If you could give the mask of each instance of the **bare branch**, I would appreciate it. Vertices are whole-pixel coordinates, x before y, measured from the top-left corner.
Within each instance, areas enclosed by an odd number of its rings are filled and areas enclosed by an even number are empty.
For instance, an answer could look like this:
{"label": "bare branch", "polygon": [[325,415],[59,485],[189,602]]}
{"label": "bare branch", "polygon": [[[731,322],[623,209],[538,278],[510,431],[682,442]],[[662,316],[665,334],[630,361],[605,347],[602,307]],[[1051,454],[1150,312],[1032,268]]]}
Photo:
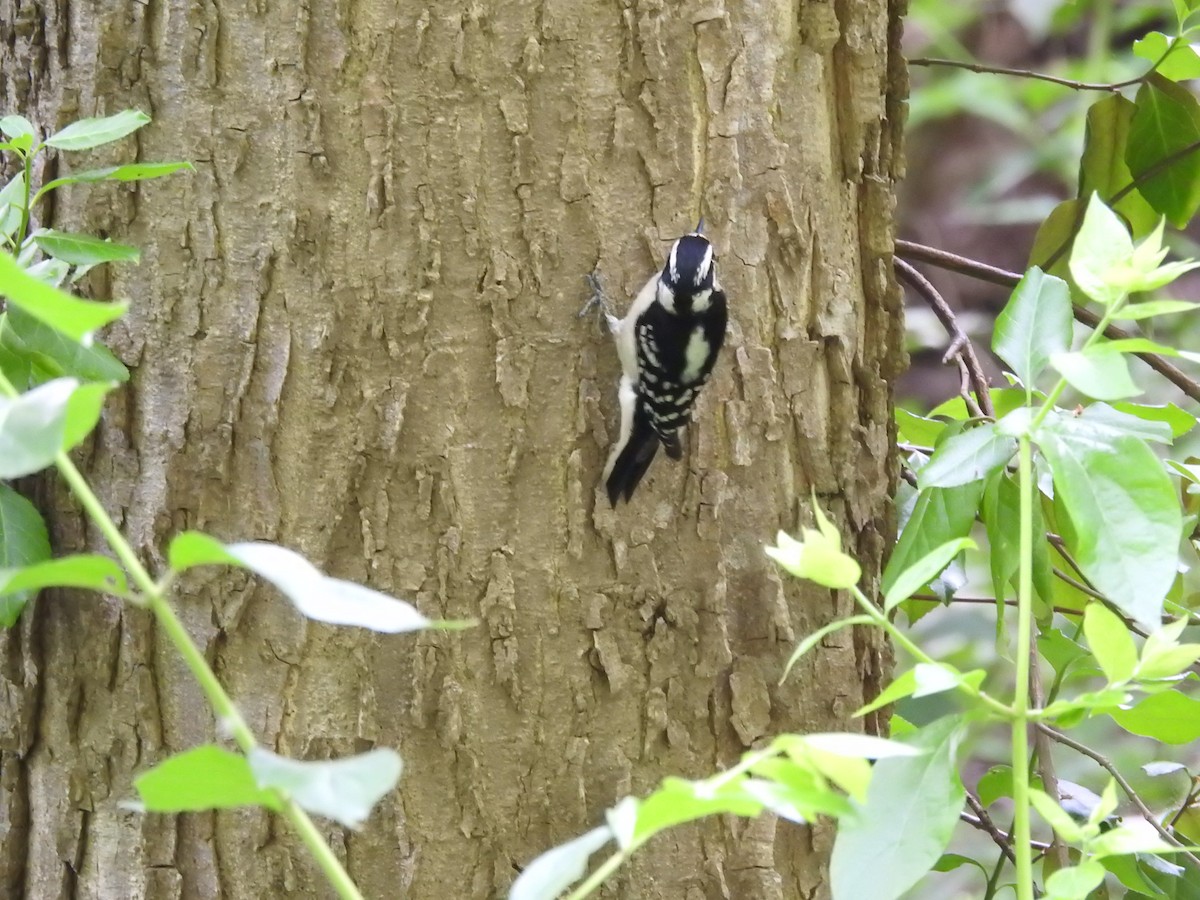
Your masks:
{"label": "bare branch", "polygon": [[980,64],[978,63],[940,58],[913,58],[908,60],[909,66],[934,67],[949,67],[963,69],[977,73],[1007,75],[1048,82],[1077,90],[1115,92],[1122,88],[1141,83],[1146,75],[1116,83],[1102,83],[1084,82],[1029,70]]}
{"label": "bare branch", "polygon": [[[895,245],[896,253],[907,258],[918,260],[948,271],[953,271],[989,283],[1012,288],[1020,281],[1021,275],[932,247],[908,241],[896,240]],[[1193,400],[1200,402],[1200,383],[1194,380],[1161,356],[1150,353],[1136,353],[1139,358]],[[1100,318],[1088,309],[1073,304],[1073,313],[1076,320],[1094,329],[1100,324]],[[1114,340],[1134,337],[1131,333],[1110,323],[1103,332],[1105,336]]]}
{"label": "bare branch", "polygon": [[[964,369],[964,379],[972,386],[981,412],[989,418],[994,417],[994,408],[991,401],[988,383],[969,337],[957,322],[954,312],[929,281],[909,263],[897,257],[894,261],[899,276],[915,290],[927,303],[951,337],[950,347],[943,359],[944,364],[957,357]],[[970,390],[964,390],[964,399],[970,404]]]}
{"label": "bare branch", "polygon": [[962,820],[983,831],[990,835],[1005,857],[1011,862],[1015,863],[1015,856],[1011,847],[1011,838],[1000,830],[995,824],[981,802],[972,792],[968,791],[966,795],[966,801],[974,813],[974,817],[965,813],[961,815]]}

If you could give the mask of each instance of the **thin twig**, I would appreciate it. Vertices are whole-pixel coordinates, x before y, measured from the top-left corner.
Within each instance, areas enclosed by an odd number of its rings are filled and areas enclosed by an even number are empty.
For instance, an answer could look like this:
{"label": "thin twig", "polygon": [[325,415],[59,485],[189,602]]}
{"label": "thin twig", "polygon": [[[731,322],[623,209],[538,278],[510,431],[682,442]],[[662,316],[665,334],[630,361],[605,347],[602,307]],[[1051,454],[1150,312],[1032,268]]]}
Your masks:
{"label": "thin twig", "polygon": [[[1094,761],[1108,772],[1144,818],[1162,838],[1174,847],[1186,846],[1162,826],[1155,815],[1145,804],[1116,767],[1106,757],[1087,746],[1040,722],[1035,724],[1035,728],[1055,741],[1073,749]],[[1190,852],[1185,851],[1179,854],[1200,870],[1200,860]]]}
{"label": "thin twig", "polygon": [[1077,90],[1115,92],[1122,88],[1141,83],[1145,79],[1145,74],[1122,82],[1114,83],[1102,83],[1084,82],[1029,70],[988,65],[942,58],[913,58],[908,60],[908,65],[931,67],[935,66],[959,68],[977,73],[1007,75],[1049,82]]}
{"label": "thin twig", "polygon": [[966,795],[966,801],[974,813],[974,817],[965,813],[961,813],[962,820],[989,834],[1000,849],[1004,856],[1011,862],[1015,862],[1015,857],[1012,850],[1010,837],[999,830],[981,802],[972,792],[968,791]]}
{"label": "thin twig", "polygon": [[960,375],[960,381],[959,394],[965,405],[970,416],[977,419],[988,417],[980,404],[972,395],[972,373],[961,352],[964,346],[969,346],[968,342],[956,339],[943,357],[943,364],[953,357],[957,365]]}
{"label": "thin twig", "polygon": [[[950,599],[949,603],[970,605],[996,606],[997,598],[979,597],[964,597],[956,595]],[[931,594],[915,593],[909,599],[925,602],[935,603],[939,605],[946,605],[946,601],[942,598]],[[1081,611],[1075,608],[1055,606],[1051,609],[1057,613],[1070,616],[1081,616]],[[1004,606],[1017,607],[1017,600],[1002,600]]]}
{"label": "thin twig", "polygon": [[[994,417],[994,408],[991,401],[988,383],[969,337],[958,323],[954,312],[929,281],[909,263],[898,257],[893,260],[899,276],[913,288],[927,303],[951,337],[950,347],[942,362],[947,363],[952,358],[957,357],[966,369],[979,406],[983,414],[990,418]],[[966,391],[963,395],[969,404],[970,391]]]}
{"label": "thin twig", "polygon": [[1194,777],[1192,779],[1192,785],[1179,809],[1173,815],[1168,823],[1168,827],[1174,827],[1185,812],[1190,809],[1200,793],[1200,786],[1197,786]]}
{"label": "thin twig", "polygon": [[[1050,742],[1047,735],[1034,728],[1033,736],[1035,753],[1045,793],[1057,803],[1061,800]],[[1042,689],[1040,659],[1035,636],[1027,649],[1030,655],[1029,682],[1030,702],[1034,708],[1043,708],[1045,704],[1045,695]],[[1066,846],[1055,832],[1052,837],[1050,851],[1058,868],[1065,868],[1070,864]]]}
{"label": "thin twig", "polygon": [[[1003,856],[1007,858],[1009,862],[1013,862],[1012,849],[1013,835],[1007,834],[998,828],[990,819],[986,825],[980,816],[973,816],[968,812],[960,812],[959,818],[973,828],[977,828],[982,832],[987,832],[996,843],[1004,852]],[[1050,845],[1043,841],[1030,841],[1030,846],[1037,850],[1049,850]],[[967,803],[971,803],[971,794],[967,793]],[[994,827],[996,832],[991,832]],[[991,829],[987,825],[991,823]]]}
{"label": "thin twig", "polygon": [[1087,581],[1087,577],[1071,554],[1064,539],[1058,534],[1048,531],[1046,534],[1046,539],[1049,544],[1055,548],[1075,573],[1080,580]]}
{"label": "thin twig", "polygon": [[[932,247],[904,240],[897,240],[894,245],[897,254],[986,282],[1011,288],[1020,281],[1021,275]],[[1134,354],[1160,375],[1172,383],[1191,399],[1200,402],[1200,384],[1162,357],[1156,354],[1142,352]],[[1093,329],[1100,324],[1100,317],[1084,307],[1072,304],[1074,317],[1083,324]],[[1106,337],[1116,340],[1132,337],[1131,333],[1111,323],[1103,330]]]}

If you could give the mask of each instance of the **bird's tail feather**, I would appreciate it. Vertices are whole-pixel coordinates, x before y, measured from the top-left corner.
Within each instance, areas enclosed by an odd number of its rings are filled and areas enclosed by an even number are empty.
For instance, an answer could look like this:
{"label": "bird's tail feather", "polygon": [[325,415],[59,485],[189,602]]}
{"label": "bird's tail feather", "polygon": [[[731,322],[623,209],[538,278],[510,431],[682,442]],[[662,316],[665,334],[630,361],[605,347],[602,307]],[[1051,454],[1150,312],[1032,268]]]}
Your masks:
{"label": "bird's tail feather", "polygon": [[606,480],[607,494],[613,507],[621,496],[628,502],[655,457],[659,443],[659,437],[652,426],[644,408],[640,403],[634,415],[629,437],[610,466]]}

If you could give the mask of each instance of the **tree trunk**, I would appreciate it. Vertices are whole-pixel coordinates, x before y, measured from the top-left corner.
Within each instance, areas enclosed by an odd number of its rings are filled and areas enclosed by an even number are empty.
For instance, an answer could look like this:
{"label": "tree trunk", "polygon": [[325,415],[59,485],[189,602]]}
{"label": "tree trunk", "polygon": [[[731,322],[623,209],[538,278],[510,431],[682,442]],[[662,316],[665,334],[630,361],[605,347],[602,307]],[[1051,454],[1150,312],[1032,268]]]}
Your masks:
{"label": "tree trunk", "polygon": [[[761,551],[777,530],[811,522],[811,497],[832,513],[873,584],[893,529],[887,499],[893,480],[889,381],[902,361],[899,298],[890,274],[892,191],[900,166],[899,0],[779,3],[533,0],[488,3],[254,3],[0,0],[0,98],[45,128],[134,105],[155,116],[150,128],[86,163],[190,158],[196,173],[141,184],[68,188],[48,218],[142,246],[143,264],[96,274],[96,295],[130,297],[133,311],[107,338],[134,373],[80,461],[137,549],[159,570],[168,537],[185,528],[291,546],[330,572],[412,600],[429,616],[478,618],[473,631],[390,637],[305,623],[268,585],[213,568],[182,581],[174,601],[263,743],[309,760],[394,745],[407,763],[400,787],[357,834],[322,825],[368,897],[498,898],[532,856],[601,822],[604,808],[673,774],[698,777],[732,763],[759,739],[781,732],[859,728],[848,716],[878,686],[888,659],[875,635],[843,632],[776,686],[795,640],[850,609],[849,598],[782,579]],[[163,817],[128,812],[133,777],[167,755],[218,735],[199,691],[143,613],[111,599],[46,594],[0,642],[0,895],[48,898],[328,896],[319,875],[282,822],[256,810]],[[616,427],[617,354],[595,322],[575,318],[595,264],[609,292],[626,302],[703,212],[732,311],[726,350],[698,406],[681,465],[660,458],[629,506],[610,510],[598,479]],[[616,880],[613,896],[647,898],[819,897],[831,833],[761,818],[686,825],[646,847]],[[45,498],[60,551],[100,542],[58,487]]]}

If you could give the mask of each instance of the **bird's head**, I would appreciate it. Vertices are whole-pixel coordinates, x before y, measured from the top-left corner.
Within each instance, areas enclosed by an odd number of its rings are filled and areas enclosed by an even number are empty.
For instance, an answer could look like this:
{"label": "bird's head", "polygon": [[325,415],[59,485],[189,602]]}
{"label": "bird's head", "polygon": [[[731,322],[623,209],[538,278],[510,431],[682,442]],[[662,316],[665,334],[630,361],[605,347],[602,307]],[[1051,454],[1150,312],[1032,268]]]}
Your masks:
{"label": "bird's head", "polygon": [[700,231],[703,224],[703,219],[695,231],[679,238],[672,246],[659,280],[658,300],[671,311],[685,309],[699,310],[704,308],[716,284],[716,276],[712,244]]}

